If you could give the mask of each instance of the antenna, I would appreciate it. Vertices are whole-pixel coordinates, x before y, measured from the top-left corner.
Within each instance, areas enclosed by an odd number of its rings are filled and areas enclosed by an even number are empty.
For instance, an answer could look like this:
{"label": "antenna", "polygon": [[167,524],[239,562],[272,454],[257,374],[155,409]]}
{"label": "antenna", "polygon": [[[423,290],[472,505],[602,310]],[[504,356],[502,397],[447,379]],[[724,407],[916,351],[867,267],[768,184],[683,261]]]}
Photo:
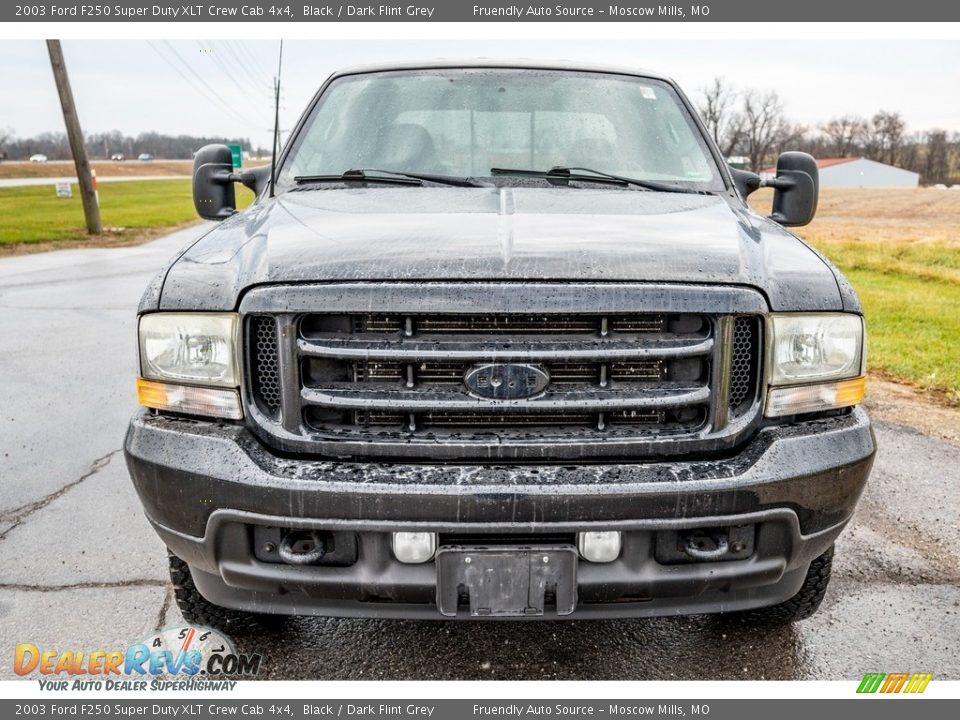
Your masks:
{"label": "antenna", "polygon": [[273,137],[273,143],[271,163],[270,186],[270,198],[275,196],[274,190],[276,178],[276,161],[278,152],[279,136],[279,114],[280,92],[280,82],[282,67],[283,40],[281,38],[280,42],[277,75],[275,79],[275,123]]}

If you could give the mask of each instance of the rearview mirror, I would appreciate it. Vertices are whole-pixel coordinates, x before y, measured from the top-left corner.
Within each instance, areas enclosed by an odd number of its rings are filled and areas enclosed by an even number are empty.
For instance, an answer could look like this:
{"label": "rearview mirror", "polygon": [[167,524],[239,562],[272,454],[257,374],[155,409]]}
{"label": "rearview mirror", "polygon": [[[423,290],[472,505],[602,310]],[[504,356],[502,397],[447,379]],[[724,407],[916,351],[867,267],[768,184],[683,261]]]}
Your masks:
{"label": "rearview mirror", "polygon": [[201,217],[211,220],[222,220],[236,213],[236,204],[234,182],[236,178],[233,172],[232,155],[228,146],[220,144],[213,144],[202,147],[195,155],[193,169],[193,194],[195,209]]}
{"label": "rearview mirror", "polygon": [[813,218],[817,210],[819,187],[819,177],[816,161],[811,155],[801,152],[785,152],[779,156],[776,169],[776,176],[767,180],[764,185],[775,189],[771,219],[784,226],[802,226],[808,224]]}

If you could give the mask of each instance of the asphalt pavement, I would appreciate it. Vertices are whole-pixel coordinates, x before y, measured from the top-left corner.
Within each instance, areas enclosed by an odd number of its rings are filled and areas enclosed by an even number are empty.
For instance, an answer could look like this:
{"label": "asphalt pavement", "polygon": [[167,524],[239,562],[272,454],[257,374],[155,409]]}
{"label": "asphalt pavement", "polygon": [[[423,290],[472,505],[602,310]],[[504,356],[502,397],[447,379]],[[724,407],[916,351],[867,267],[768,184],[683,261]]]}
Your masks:
{"label": "asphalt pavement", "polygon": [[[838,543],[833,579],[821,612],[809,620],[781,630],[738,629],[708,617],[538,623],[455,623],[295,618],[270,633],[237,640],[241,649],[263,653],[263,675],[280,679],[858,679],[867,671],[927,671],[939,678],[960,679],[960,499],[960,447],[899,424],[897,417],[875,417],[880,448],[871,481],[853,523]],[[126,424],[135,407],[135,310],[144,286],[167,258],[201,231],[196,226],[142,246],[106,249],[78,249],[0,259],[0,638],[0,651],[10,654],[17,643],[31,642],[46,648],[87,650],[124,647],[160,628],[181,623],[167,578],[164,548],[144,518],[124,466],[121,448]],[[0,663],[0,679],[14,677],[10,663]]]}

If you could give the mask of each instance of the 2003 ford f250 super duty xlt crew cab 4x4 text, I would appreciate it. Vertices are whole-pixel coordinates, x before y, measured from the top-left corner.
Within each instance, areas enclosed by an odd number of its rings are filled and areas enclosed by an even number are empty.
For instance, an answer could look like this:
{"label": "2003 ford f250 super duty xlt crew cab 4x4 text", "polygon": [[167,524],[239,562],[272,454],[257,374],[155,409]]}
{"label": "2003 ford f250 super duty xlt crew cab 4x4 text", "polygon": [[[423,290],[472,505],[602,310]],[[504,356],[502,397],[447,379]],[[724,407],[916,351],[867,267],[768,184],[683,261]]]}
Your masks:
{"label": "2003 ford f250 super duty xlt crew cab 4x4 text", "polygon": [[[670,79],[619,68],[527,63],[468,62],[366,67],[338,72],[323,84],[271,167],[235,172],[227,146],[206,146],[194,158],[194,198],[200,216],[221,221],[171,261],[150,284],[139,307],[139,404],[125,440],[126,461],[149,520],[167,546],[177,601],[187,621],[239,632],[285,614],[428,618],[589,618],[714,612],[754,623],[789,622],[810,616],[825,596],[834,544],[866,484],[876,447],[864,410],[864,321],[856,293],[833,266],[784,227],[807,224],[817,210],[818,178],[815,161],[804,153],[784,152],[771,178],[729,168],[688,101]],[[773,188],[772,215],[763,218],[744,202],[762,184]],[[257,193],[252,207],[236,212],[236,183]]]}

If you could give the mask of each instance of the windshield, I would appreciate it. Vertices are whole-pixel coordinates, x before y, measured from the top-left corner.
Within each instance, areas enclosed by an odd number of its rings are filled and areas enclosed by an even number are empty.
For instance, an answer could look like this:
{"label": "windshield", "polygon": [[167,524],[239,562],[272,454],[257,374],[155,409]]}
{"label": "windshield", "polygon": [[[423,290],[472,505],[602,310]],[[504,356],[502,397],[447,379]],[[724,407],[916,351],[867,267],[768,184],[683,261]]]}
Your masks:
{"label": "windshield", "polygon": [[[669,183],[697,190],[722,190],[724,186],[712,156],[678,95],[669,84],[652,79],[608,74],[549,70],[476,68],[394,71],[340,77],[330,84],[296,137],[278,178],[281,187],[292,185],[296,177],[334,175],[361,168],[479,178],[490,178],[492,168],[547,170],[555,166],[582,167],[633,178]],[[497,184],[520,183],[519,177],[497,176]]]}

